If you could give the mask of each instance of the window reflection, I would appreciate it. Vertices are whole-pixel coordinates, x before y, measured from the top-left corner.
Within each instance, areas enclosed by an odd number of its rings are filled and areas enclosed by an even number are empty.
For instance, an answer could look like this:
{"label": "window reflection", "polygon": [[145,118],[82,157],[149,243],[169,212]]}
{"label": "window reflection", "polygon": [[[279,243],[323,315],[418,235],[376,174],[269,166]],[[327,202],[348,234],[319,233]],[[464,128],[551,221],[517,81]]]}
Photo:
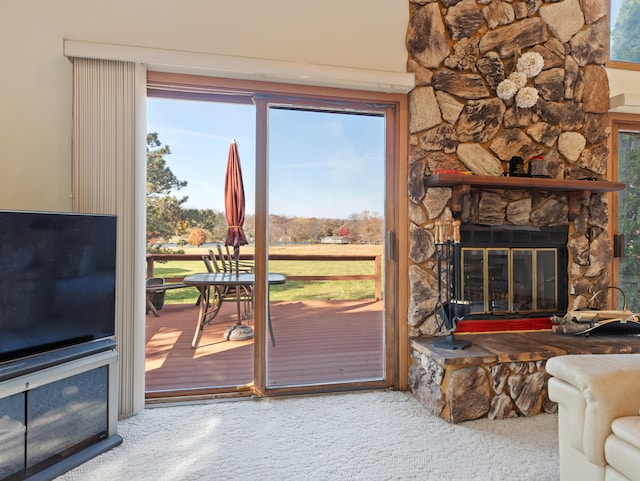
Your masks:
{"label": "window reflection", "polygon": [[640,14],[640,3],[629,0],[610,0],[610,60],[635,63],[640,62],[640,38],[637,29],[638,17]]}

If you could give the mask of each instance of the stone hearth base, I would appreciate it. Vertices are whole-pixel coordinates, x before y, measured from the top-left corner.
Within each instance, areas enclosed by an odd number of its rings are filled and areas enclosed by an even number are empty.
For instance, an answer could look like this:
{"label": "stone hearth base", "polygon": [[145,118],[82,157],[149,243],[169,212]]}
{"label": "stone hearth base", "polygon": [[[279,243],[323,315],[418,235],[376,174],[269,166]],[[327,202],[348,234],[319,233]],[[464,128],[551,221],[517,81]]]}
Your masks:
{"label": "stone hearth base", "polygon": [[567,354],[600,354],[640,352],[640,337],[632,335],[593,335],[589,337],[564,335],[548,331],[491,333],[456,335],[456,339],[469,341],[472,345],[462,350],[448,350],[433,346],[434,342],[443,339],[435,337],[410,339],[410,350],[414,361],[409,372],[409,384],[414,395],[433,413],[450,422],[455,423],[485,417],[500,419],[521,416],[532,416],[543,412],[556,413],[557,405],[548,399],[547,392],[548,375],[545,369],[546,361],[552,357]]}

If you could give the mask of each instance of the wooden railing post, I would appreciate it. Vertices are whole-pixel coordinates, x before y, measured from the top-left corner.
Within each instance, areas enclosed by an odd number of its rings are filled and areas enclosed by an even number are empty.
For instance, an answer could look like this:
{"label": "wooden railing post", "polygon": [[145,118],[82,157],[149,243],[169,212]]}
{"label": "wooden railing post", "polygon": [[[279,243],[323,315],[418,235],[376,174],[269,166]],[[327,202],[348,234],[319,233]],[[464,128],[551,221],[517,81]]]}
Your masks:
{"label": "wooden railing post", "polygon": [[378,301],[382,299],[382,256],[378,255],[375,258],[375,300]]}
{"label": "wooden railing post", "polygon": [[154,277],[154,256],[152,255],[147,255],[146,260],[146,265],[147,263],[146,270],[146,278],[150,278]]}

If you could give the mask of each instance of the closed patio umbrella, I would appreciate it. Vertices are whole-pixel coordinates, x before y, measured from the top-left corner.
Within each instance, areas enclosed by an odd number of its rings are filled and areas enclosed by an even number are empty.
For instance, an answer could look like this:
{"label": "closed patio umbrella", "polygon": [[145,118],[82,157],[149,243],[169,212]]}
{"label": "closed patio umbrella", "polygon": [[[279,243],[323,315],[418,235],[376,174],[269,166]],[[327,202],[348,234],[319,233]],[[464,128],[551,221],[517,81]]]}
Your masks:
{"label": "closed patio umbrella", "polygon": [[226,217],[228,225],[227,235],[225,241],[225,246],[234,246],[234,260],[238,260],[240,246],[248,244],[243,228],[245,217],[245,201],[244,188],[240,161],[237,144],[235,138],[230,144],[227,163],[224,192]]}
{"label": "closed patio umbrella", "polygon": [[[227,162],[224,191],[225,211],[228,227],[224,246],[234,246],[234,259],[236,266],[236,275],[238,272],[239,249],[241,245],[248,244],[243,228],[245,217],[245,199],[242,173],[237,143],[234,138],[230,145]],[[238,316],[237,323],[226,330],[224,336],[227,340],[245,340],[253,337],[253,331],[251,327],[242,324],[240,313],[240,293],[241,286],[236,286],[238,298]]]}

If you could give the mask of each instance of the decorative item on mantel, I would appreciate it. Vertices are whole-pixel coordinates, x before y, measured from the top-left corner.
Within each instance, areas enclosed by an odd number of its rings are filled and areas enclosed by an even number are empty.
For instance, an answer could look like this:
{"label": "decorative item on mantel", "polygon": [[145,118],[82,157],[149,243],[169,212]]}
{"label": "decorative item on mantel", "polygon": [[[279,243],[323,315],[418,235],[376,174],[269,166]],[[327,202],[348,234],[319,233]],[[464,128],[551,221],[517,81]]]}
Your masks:
{"label": "decorative item on mantel", "polygon": [[509,166],[509,171],[503,173],[503,176],[518,177],[527,177],[550,178],[547,172],[546,161],[542,155],[536,155],[527,161],[528,167],[528,173],[525,169],[525,162],[520,156],[514,156],[510,159]]}
{"label": "decorative item on mantel", "polygon": [[515,101],[518,108],[528,108],[532,107],[537,103],[538,97],[538,92],[535,87],[527,86],[528,79],[537,76],[542,70],[544,66],[544,58],[537,52],[532,51],[521,55],[520,47],[517,44],[514,50],[516,58],[515,69],[508,77],[500,82],[496,89],[496,93],[499,98],[503,100],[509,100],[515,96]]}
{"label": "decorative item on mantel", "polygon": [[463,349],[471,345],[471,343],[454,338],[454,332],[458,322],[469,312],[470,302],[462,299],[458,273],[460,258],[460,229],[461,221],[449,219],[435,223],[435,238],[438,284],[437,300],[434,310],[435,320],[441,319],[438,323],[438,332],[445,328],[449,333],[444,339],[434,342],[433,346],[451,350]]}
{"label": "decorative item on mantel", "polygon": [[[509,169],[508,176],[529,176],[525,170],[524,165],[524,161],[521,157],[517,156],[513,156],[510,160],[509,165]],[[507,176],[507,173],[502,174]]]}
{"label": "decorative item on mantel", "polygon": [[547,172],[546,161],[542,155],[538,155],[533,157],[529,161],[529,174],[531,177],[546,178],[550,177]]}

